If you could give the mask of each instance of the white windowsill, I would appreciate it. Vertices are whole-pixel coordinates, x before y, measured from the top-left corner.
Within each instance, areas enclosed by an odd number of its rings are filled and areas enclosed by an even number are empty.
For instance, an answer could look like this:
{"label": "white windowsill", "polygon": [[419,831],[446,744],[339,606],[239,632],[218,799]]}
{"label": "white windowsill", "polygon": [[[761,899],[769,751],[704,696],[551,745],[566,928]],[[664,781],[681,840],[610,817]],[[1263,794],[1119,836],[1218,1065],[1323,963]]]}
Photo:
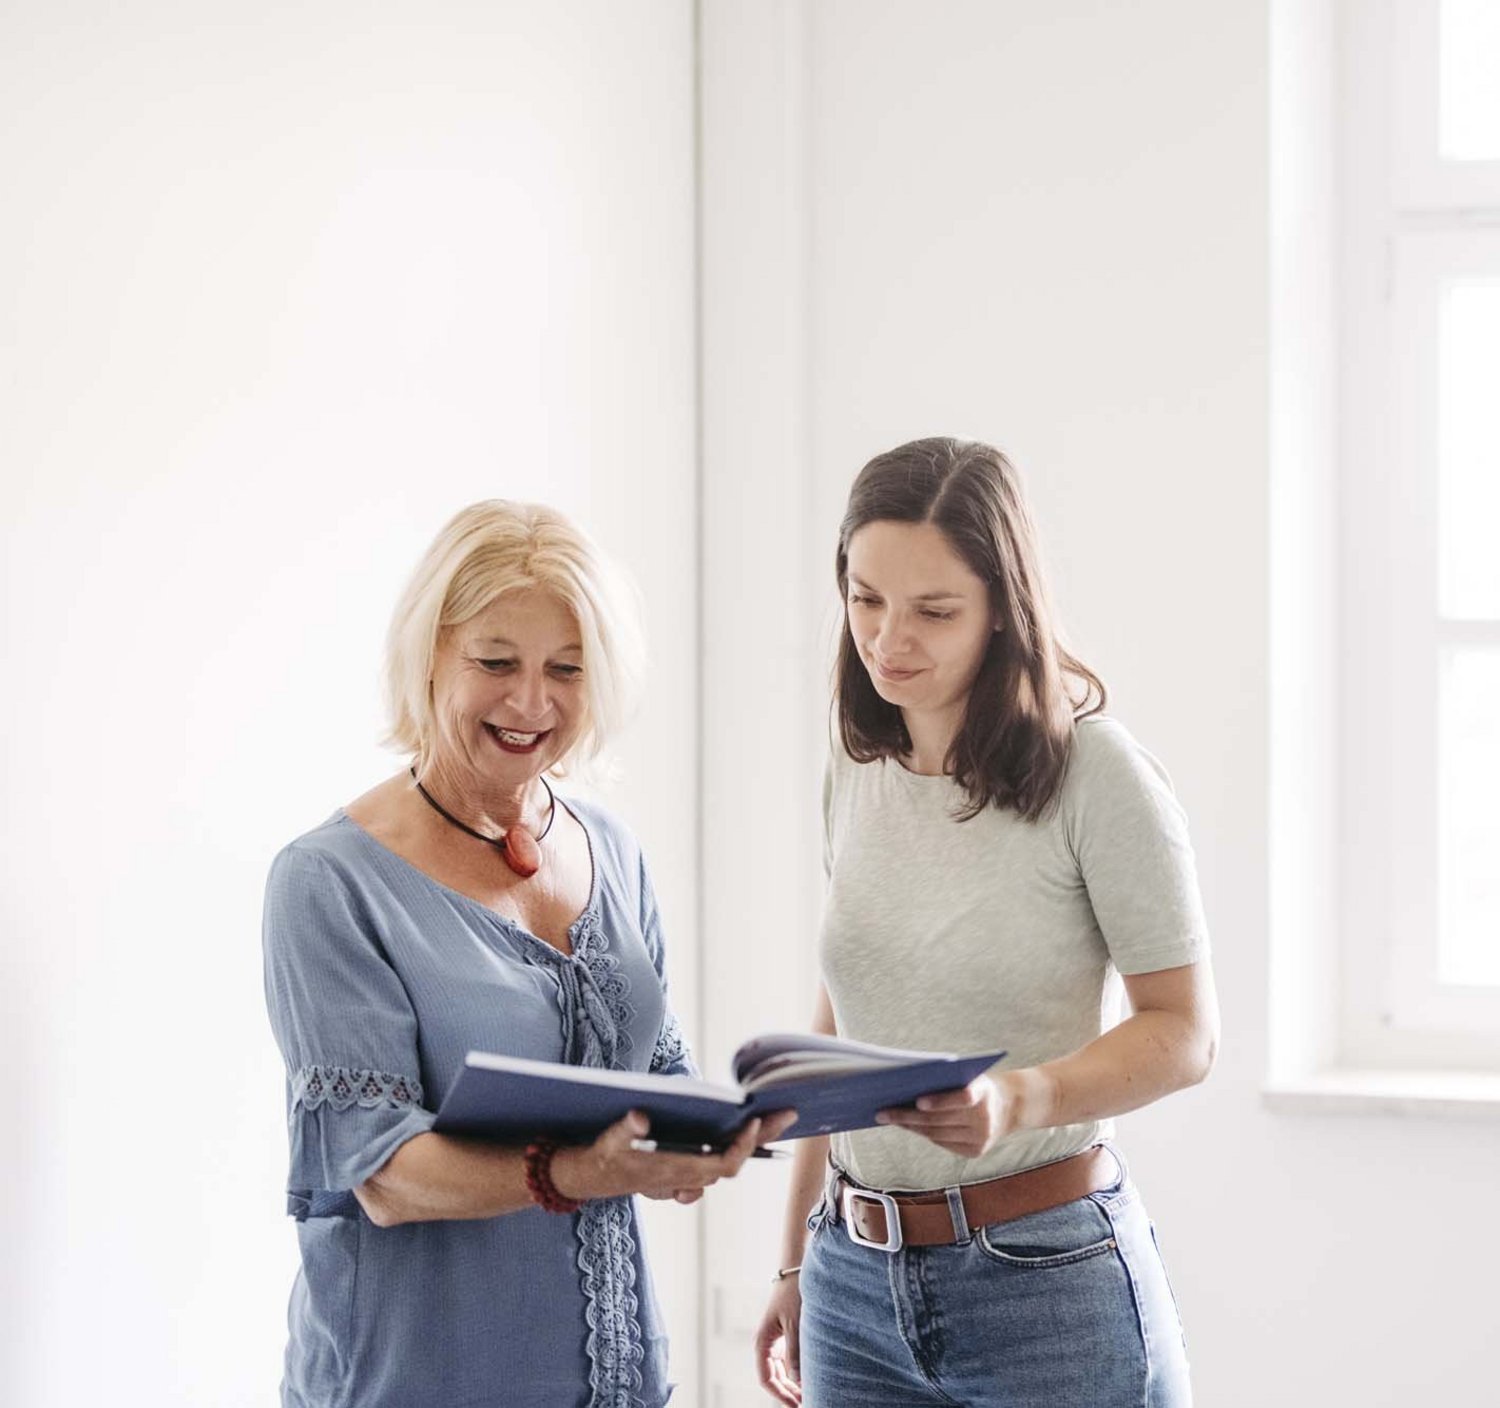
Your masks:
{"label": "white windowsill", "polygon": [[1379,1114],[1471,1120],[1500,1120],[1500,1073],[1337,1070],[1295,1079],[1270,1082],[1262,1088],[1263,1103],[1274,1112],[1293,1114]]}

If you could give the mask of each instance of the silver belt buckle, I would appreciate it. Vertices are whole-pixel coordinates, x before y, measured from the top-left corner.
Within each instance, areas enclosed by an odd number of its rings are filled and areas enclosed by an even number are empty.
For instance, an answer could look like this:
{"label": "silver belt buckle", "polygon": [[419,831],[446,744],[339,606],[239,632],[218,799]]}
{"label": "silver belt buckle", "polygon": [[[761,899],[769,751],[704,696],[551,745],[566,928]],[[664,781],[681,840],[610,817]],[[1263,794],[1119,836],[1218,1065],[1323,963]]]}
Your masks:
{"label": "silver belt buckle", "polygon": [[[842,1195],[842,1219],[849,1236],[856,1244],[893,1254],[901,1249],[903,1242],[899,1216],[895,1200],[891,1195],[873,1190],[859,1189],[845,1184]],[[880,1204],[884,1210],[887,1233],[885,1241],[879,1241],[865,1237],[860,1232],[852,1215],[852,1203],[857,1198]]]}

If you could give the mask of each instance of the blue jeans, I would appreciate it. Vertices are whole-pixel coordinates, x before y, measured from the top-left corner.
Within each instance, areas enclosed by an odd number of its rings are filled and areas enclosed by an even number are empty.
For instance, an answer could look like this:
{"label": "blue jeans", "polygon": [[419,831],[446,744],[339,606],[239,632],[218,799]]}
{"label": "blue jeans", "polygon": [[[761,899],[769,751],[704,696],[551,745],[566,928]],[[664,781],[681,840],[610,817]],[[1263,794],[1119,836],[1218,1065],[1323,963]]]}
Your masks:
{"label": "blue jeans", "polygon": [[809,1221],[812,1232],[801,1271],[800,1365],[805,1408],[1190,1408],[1191,1393],[1181,1325],[1151,1222],[1123,1166],[1116,1186],[1043,1212],[979,1229],[966,1242],[888,1252],[855,1244],[826,1200]]}

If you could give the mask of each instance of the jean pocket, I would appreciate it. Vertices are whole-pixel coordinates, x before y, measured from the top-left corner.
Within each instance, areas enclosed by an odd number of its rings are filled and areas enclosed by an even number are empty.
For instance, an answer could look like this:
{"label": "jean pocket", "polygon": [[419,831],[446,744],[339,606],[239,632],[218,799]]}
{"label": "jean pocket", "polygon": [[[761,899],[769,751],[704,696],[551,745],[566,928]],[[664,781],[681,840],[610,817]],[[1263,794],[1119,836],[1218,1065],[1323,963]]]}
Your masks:
{"label": "jean pocket", "polygon": [[1044,1270],[1083,1262],[1116,1251],[1117,1243],[1109,1220],[1091,1199],[1083,1199],[1006,1223],[992,1224],[979,1229],[974,1238],[974,1245],[987,1260],[1019,1270]]}

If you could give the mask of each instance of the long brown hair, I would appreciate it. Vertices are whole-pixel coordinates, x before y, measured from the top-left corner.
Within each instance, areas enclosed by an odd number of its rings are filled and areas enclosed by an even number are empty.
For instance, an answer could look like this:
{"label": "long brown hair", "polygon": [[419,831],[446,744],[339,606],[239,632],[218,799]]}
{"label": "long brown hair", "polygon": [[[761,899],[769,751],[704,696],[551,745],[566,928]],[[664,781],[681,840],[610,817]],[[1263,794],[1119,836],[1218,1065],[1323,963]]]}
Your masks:
{"label": "long brown hair", "polygon": [[860,763],[904,755],[913,746],[898,707],[880,698],[859,655],[848,625],[848,546],[854,533],[871,522],[932,523],[986,587],[1001,628],[992,634],[945,765],[969,797],[957,819],[969,820],[990,806],[1013,809],[1030,821],[1039,818],[1059,791],[1071,749],[1074,720],[1103,710],[1108,696],[1101,678],[1065,649],[1057,635],[1033,525],[1016,470],[1003,453],[986,444],[936,437],[909,442],[871,460],[854,481],[840,530],[836,560],[837,583],[846,605],[835,670],[836,708],[844,749]]}

